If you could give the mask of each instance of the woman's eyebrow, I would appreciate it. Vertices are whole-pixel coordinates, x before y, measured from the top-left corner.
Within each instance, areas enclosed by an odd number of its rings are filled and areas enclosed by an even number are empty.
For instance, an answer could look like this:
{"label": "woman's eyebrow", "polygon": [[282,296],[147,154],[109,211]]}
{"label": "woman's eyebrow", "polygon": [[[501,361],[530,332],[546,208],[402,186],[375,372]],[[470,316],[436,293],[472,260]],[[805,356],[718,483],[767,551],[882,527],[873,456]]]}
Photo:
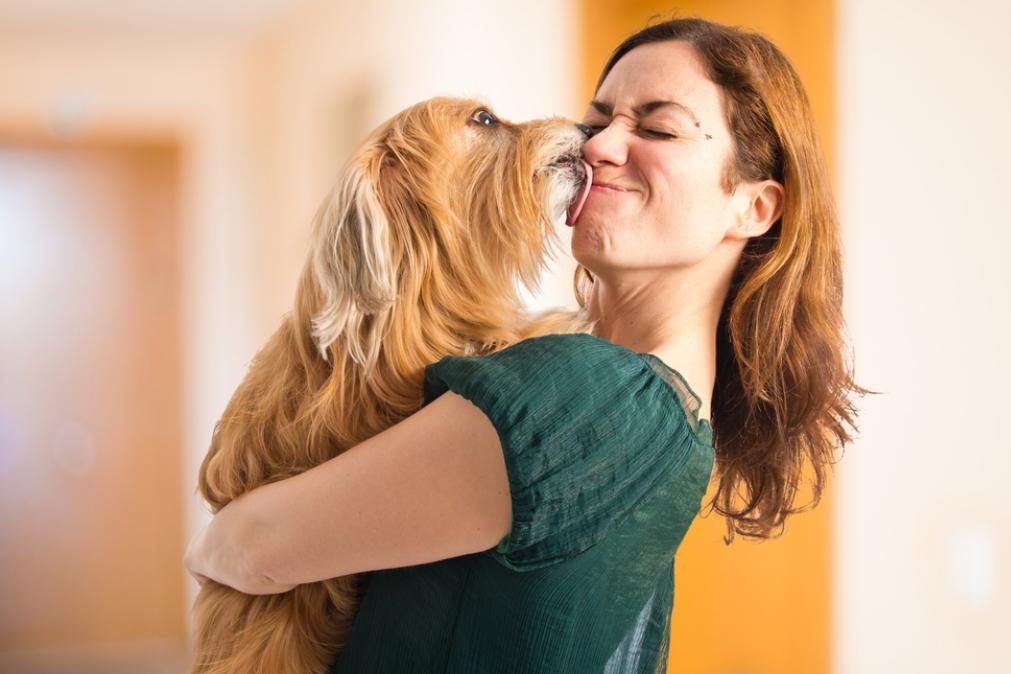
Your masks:
{"label": "woman's eyebrow", "polygon": [[[686,114],[691,118],[696,127],[700,126],[699,120],[692,110],[683,104],[675,101],[661,100],[653,100],[634,106],[633,111],[637,116],[642,117],[661,109],[668,108],[673,108]],[[606,116],[610,117],[613,112],[613,106],[598,100],[592,100],[590,104],[597,111]]]}

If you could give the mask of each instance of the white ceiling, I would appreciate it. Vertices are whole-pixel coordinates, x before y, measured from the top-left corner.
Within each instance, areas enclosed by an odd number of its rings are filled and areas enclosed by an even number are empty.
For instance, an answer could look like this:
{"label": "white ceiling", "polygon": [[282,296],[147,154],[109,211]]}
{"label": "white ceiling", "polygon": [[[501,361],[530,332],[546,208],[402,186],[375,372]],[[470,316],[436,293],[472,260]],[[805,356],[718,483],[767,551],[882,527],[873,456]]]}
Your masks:
{"label": "white ceiling", "polygon": [[294,9],[303,0],[0,0],[0,29],[59,29],[104,30],[137,29],[148,31],[195,32],[201,33],[242,34],[252,32]]}

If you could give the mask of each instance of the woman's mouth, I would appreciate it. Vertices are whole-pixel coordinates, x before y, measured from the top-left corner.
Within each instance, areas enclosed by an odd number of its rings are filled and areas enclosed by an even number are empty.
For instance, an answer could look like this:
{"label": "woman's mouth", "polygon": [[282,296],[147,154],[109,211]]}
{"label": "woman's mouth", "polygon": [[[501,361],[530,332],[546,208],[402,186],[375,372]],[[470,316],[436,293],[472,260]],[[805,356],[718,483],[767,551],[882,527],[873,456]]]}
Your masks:
{"label": "woman's mouth", "polygon": [[591,186],[591,191],[611,192],[622,193],[631,191],[626,188],[601,181],[602,182],[594,182]]}

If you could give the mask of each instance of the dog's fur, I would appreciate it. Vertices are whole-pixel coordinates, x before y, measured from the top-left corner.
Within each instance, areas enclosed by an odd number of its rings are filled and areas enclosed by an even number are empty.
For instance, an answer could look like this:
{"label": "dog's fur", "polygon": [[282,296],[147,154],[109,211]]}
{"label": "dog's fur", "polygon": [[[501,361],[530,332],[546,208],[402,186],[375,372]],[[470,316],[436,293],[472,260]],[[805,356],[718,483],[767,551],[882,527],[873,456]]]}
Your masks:
{"label": "dog's fur", "polygon": [[[477,101],[441,98],[426,101],[405,110],[375,130],[345,168],[343,177],[316,215],[312,247],[298,286],[294,309],[256,357],[217,424],[199,474],[199,490],[215,512],[241,494],[263,484],[287,478],[326,461],[408,416],[422,405],[423,368],[444,356],[485,353],[543,333],[585,331],[588,326],[579,315],[557,311],[532,320],[524,315],[517,282],[535,287],[556,227],[584,179],[580,153],[585,138],[573,123],[562,119],[486,125],[487,118],[475,112],[488,107]],[[204,674],[324,674],[343,647],[360,599],[359,574],[300,586],[285,594],[249,596],[209,580],[203,585],[195,603],[195,662],[192,671]]]}

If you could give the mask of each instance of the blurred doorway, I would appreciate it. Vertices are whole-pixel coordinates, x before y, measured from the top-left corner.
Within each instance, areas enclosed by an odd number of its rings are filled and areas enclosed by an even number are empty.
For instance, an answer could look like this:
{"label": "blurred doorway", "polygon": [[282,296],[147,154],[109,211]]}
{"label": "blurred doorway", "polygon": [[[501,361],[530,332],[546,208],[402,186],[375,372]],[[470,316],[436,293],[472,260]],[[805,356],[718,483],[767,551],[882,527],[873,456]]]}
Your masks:
{"label": "blurred doorway", "polygon": [[60,673],[177,672],[183,670],[185,637],[182,553],[179,151],[173,143],[45,143],[0,141],[0,368],[0,652],[0,671],[23,674]]}

